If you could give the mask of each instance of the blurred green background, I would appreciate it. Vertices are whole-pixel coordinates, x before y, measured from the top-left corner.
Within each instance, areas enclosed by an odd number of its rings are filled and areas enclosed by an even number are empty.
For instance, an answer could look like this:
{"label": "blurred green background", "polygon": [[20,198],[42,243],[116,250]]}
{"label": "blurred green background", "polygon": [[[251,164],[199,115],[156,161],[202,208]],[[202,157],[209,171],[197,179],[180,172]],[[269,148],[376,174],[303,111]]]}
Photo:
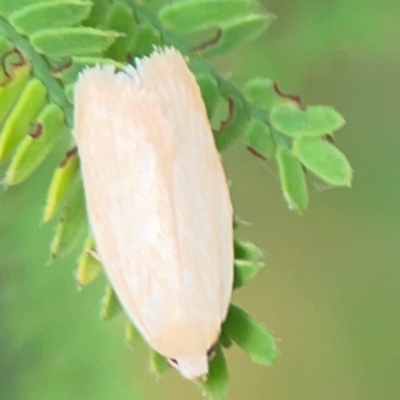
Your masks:
{"label": "blurred green background", "polygon": [[[287,209],[281,195],[275,168],[254,158],[238,145],[223,156],[230,181],[236,212],[254,225],[240,229],[239,236],[253,240],[265,251],[267,266],[259,278],[234,295],[234,301],[266,323],[280,340],[280,354],[277,364],[271,368],[256,366],[237,348],[227,352],[232,382],[229,399],[320,400],[394,400],[400,397],[400,136],[400,3],[396,0],[372,1],[348,0],[265,1],[265,7],[279,17],[261,40],[215,62],[219,69],[239,85],[255,75],[267,76],[277,80],[284,91],[301,95],[305,104],[331,104],[346,117],[347,125],[336,136],[336,143],[349,158],[355,171],[354,188],[330,190],[318,184],[310,177],[311,191],[310,209],[302,218]],[[104,283],[100,280],[82,292],[77,291],[73,277],[75,262],[73,257],[47,265],[49,243],[54,227],[39,223],[51,170],[60,158],[55,155],[28,183],[1,194],[0,227],[0,398],[5,400],[96,399],[201,399],[200,391],[173,371],[157,381],[148,373],[144,349],[129,350],[123,339],[123,318],[106,323],[99,321],[99,304]]]}

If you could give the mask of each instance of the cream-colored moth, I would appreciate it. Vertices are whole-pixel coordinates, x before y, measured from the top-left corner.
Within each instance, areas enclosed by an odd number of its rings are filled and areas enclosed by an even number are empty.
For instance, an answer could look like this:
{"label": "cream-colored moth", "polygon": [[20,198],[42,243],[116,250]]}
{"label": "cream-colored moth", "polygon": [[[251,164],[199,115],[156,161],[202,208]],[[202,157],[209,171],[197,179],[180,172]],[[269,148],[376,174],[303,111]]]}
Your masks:
{"label": "cream-colored moth", "polygon": [[129,66],[117,73],[112,66],[97,67],[84,70],[80,75],[75,90],[75,124],[74,133],[81,161],[81,170],[86,198],[87,211],[98,254],[107,275],[125,311],[146,341],[158,352],[166,357],[188,380],[207,376],[210,354],[218,339],[222,323],[226,317],[232,291],[233,267],[232,208],[226,179],[198,85],[180,53],[173,48],[156,50],[148,57],[136,61],[136,68]]}

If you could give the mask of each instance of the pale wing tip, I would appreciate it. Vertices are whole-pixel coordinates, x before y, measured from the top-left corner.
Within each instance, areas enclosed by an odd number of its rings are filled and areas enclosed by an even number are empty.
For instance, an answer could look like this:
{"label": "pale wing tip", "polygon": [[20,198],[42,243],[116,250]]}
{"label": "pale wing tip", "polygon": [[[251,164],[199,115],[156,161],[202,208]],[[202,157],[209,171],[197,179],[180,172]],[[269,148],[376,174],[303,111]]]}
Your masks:
{"label": "pale wing tip", "polygon": [[170,46],[160,47],[155,45],[153,52],[148,56],[140,58],[135,58],[134,62],[136,67],[136,71],[141,72],[151,66],[158,66],[162,67],[168,65],[178,65],[181,67],[187,68],[187,64],[182,54],[179,50],[174,47]]}
{"label": "pale wing tip", "polygon": [[116,83],[120,80],[124,81],[128,77],[132,79],[137,83],[140,79],[140,71],[147,68],[150,65],[165,65],[165,63],[182,64],[187,67],[184,57],[177,49],[171,46],[169,47],[162,47],[156,46],[150,55],[140,58],[135,58],[135,67],[129,63],[122,71],[116,71],[116,66],[111,64],[103,65],[97,65],[93,67],[86,67],[79,73],[75,88],[75,94],[81,86],[90,82],[103,82],[110,79],[116,79]]}

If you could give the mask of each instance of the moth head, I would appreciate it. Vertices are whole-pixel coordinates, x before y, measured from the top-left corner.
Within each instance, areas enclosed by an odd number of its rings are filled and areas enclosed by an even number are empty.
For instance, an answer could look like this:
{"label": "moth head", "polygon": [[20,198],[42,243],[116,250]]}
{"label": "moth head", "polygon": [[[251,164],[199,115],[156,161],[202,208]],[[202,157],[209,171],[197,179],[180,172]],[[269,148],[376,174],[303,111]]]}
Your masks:
{"label": "moth head", "polygon": [[195,356],[191,356],[175,358],[168,358],[169,364],[179,371],[182,376],[188,379],[193,380],[206,380],[208,373],[209,369],[208,364],[214,357],[216,353],[216,345],[212,345],[206,354],[199,355]]}
{"label": "moth head", "polygon": [[178,370],[182,376],[188,379],[193,380],[205,380],[207,376],[208,372],[208,359],[206,354],[202,355],[190,356],[175,358],[169,358],[168,360],[169,364]]}

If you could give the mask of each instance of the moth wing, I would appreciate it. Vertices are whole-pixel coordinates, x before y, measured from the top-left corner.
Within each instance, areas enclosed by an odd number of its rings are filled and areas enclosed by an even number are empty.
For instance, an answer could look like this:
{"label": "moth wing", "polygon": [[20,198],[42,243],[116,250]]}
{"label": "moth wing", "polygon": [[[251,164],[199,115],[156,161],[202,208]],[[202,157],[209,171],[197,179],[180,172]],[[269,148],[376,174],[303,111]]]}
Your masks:
{"label": "moth wing", "polygon": [[[212,336],[218,333],[220,323],[225,318],[231,292],[233,268],[231,209],[228,190],[197,85],[179,53],[171,50],[148,58],[135,70],[129,67],[126,72],[115,73],[112,67],[90,69],[82,75],[75,91],[75,136],[80,156],[89,218],[99,254],[107,274],[124,308],[144,337],[162,354],[191,354],[196,347],[208,346]],[[192,110],[193,105],[200,108]]]}

